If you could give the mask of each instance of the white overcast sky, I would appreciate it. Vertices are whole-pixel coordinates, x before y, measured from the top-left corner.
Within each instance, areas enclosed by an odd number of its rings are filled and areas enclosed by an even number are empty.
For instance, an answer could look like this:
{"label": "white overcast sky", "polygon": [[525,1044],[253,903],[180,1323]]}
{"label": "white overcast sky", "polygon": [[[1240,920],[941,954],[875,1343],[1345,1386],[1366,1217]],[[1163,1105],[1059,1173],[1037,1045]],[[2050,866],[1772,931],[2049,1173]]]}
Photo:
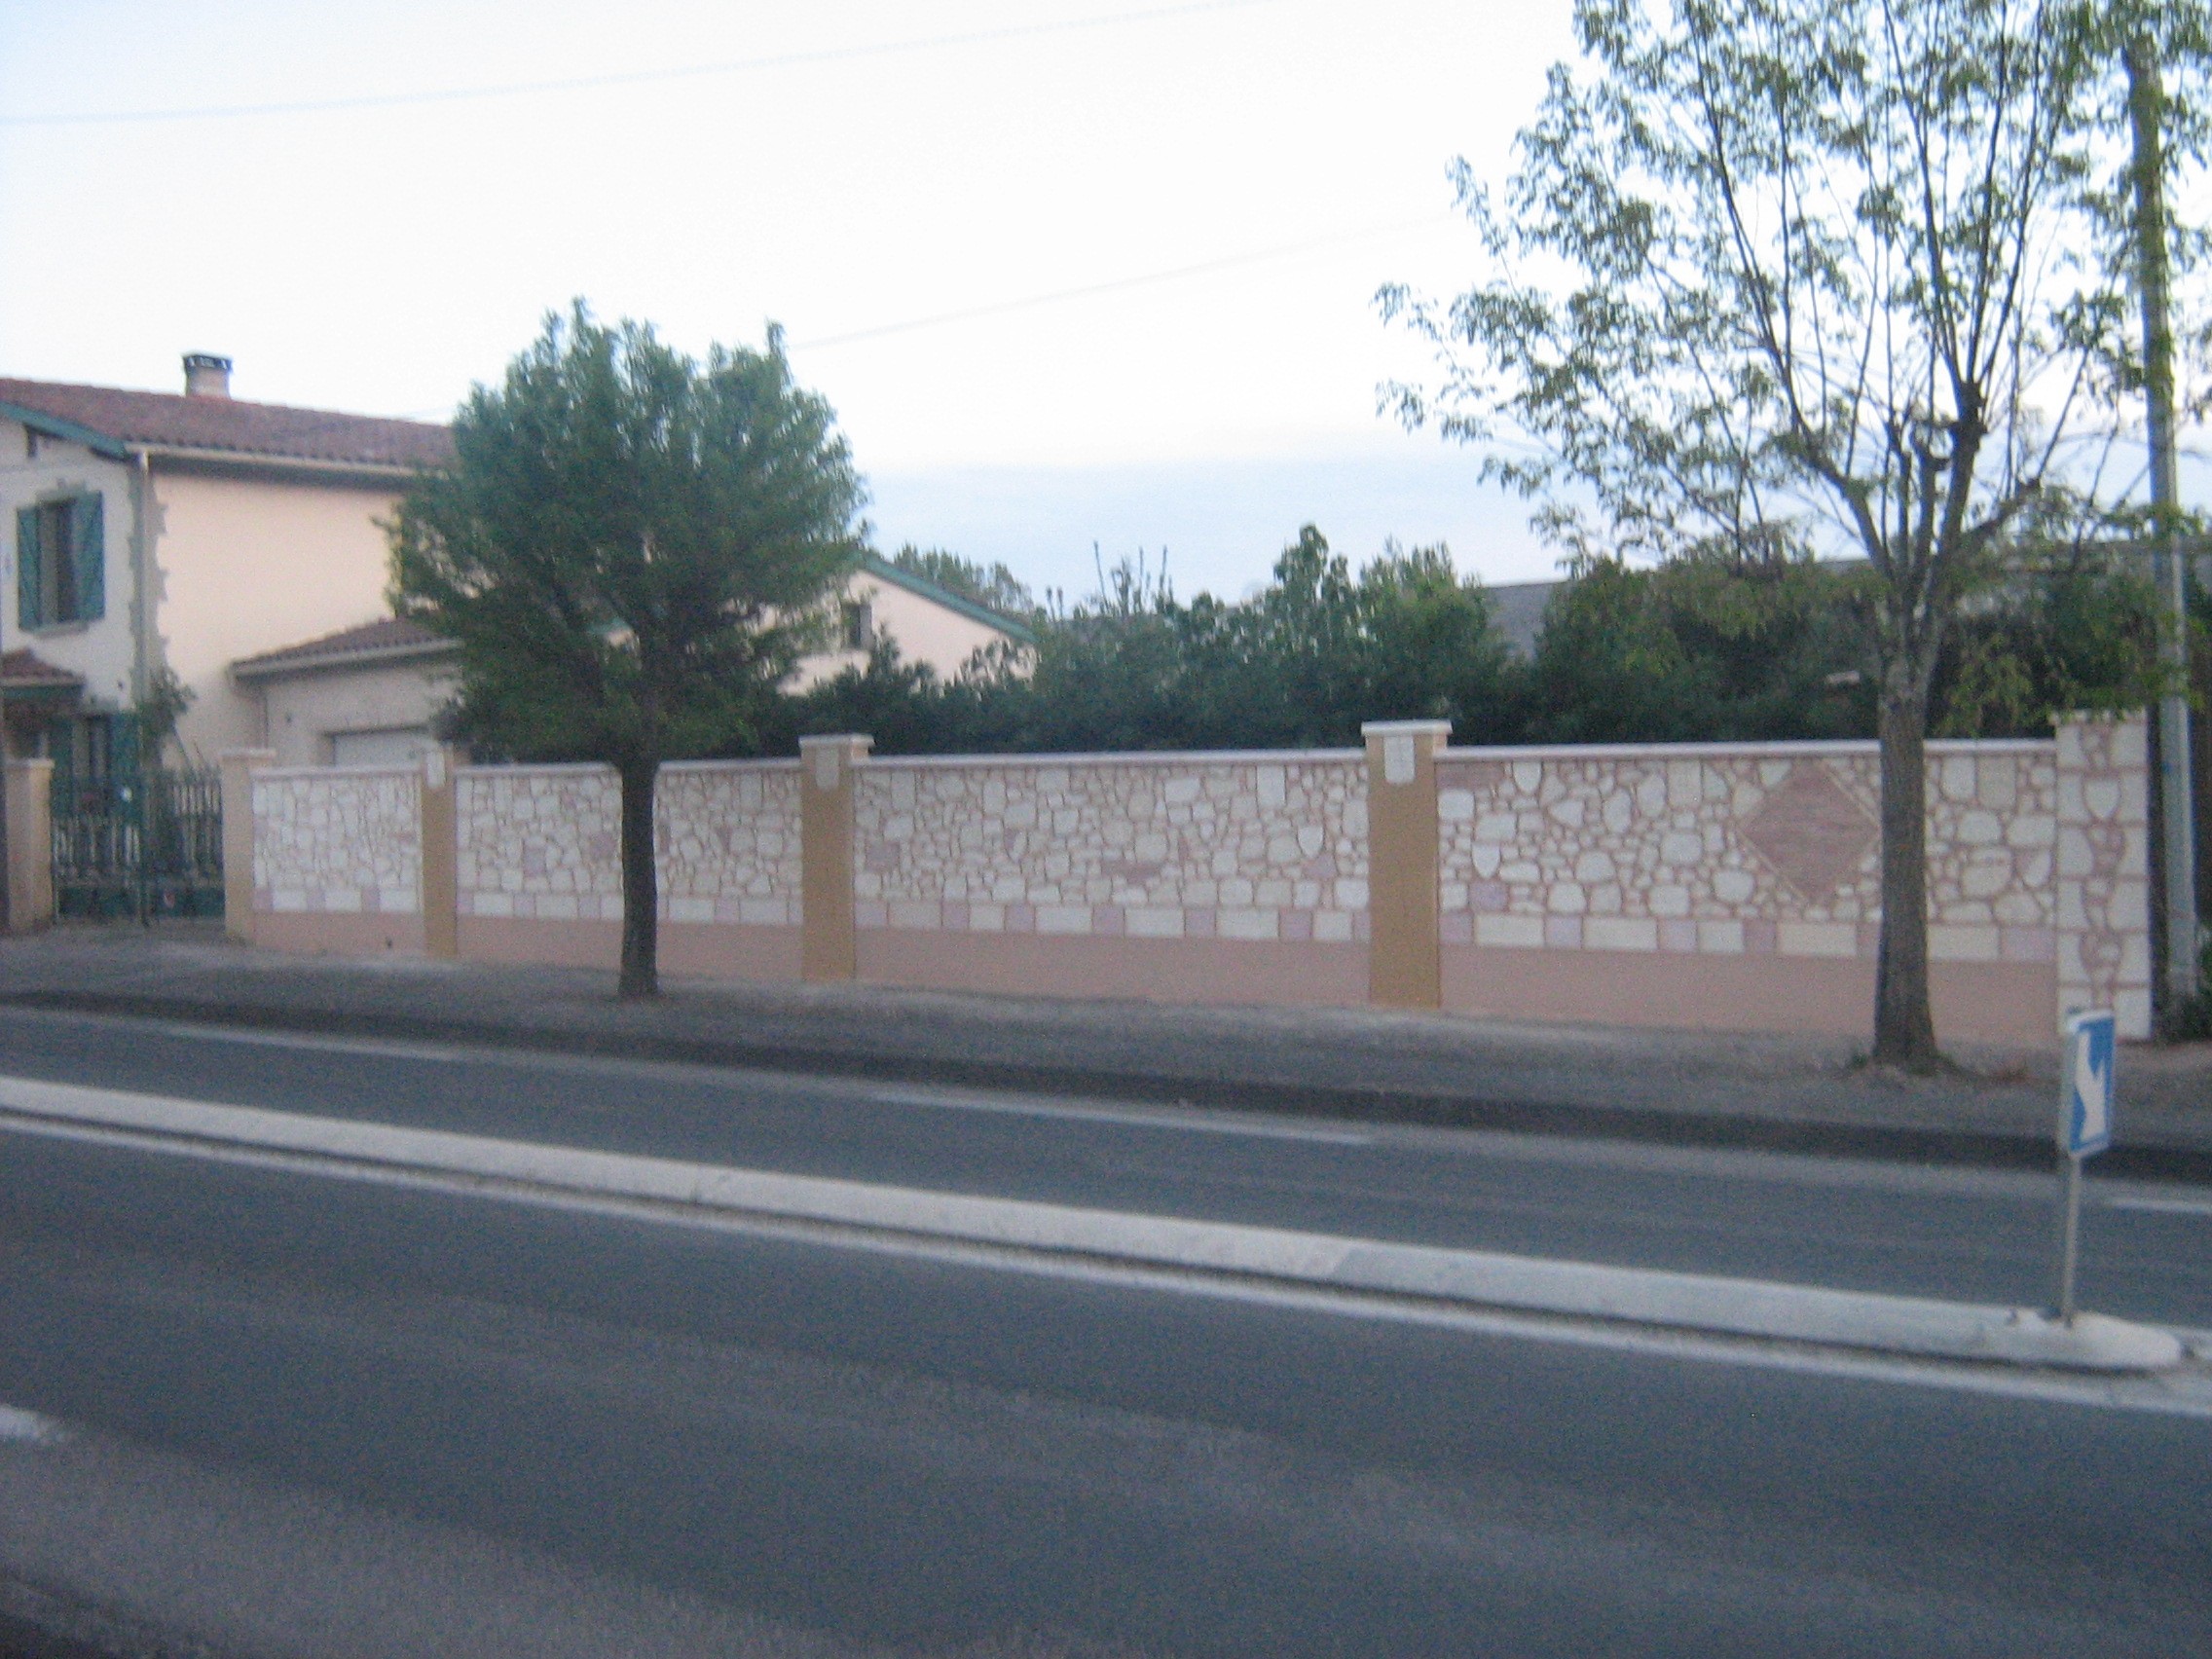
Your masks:
{"label": "white overcast sky", "polygon": [[[910,0],[903,4],[378,0],[194,4],[186,0],[6,0],[0,27],[0,374],[171,389],[186,350],[231,354],[240,397],[436,418],[531,340],[544,312],[582,295],[605,316],[640,316],[688,350],[786,326],[797,374],[831,399],[871,487],[878,543],[917,540],[1006,563],[1032,583],[1088,591],[1093,558],[1167,548],[1179,590],[1242,591],[1307,519],[1352,554],[1440,539],[1491,581],[1549,573],[1518,504],[1475,483],[1473,457],[1377,417],[1376,383],[1423,366],[1415,344],[1380,323],[1371,295],[1387,278],[1450,289],[1472,270],[1473,234],[1453,216],[1445,167],[1457,153],[1499,174],[1548,62],[1569,50],[1565,0],[1275,0],[1178,7],[1136,0]],[[189,120],[22,126],[23,117],[368,98],[810,56],[814,59],[562,91]]]}
{"label": "white overcast sky", "polygon": [[[1474,271],[1474,235],[1454,213],[1445,168],[1456,154],[1499,179],[1549,64],[1571,51],[1567,0],[1028,0],[602,1],[0,0],[0,374],[173,389],[186,350],[231,354],[240,397],[440,419],[475,381],[495,380],[550,310],[581,295],[605,317],[639,316],[689,350],[785,326],[798,376],[832,400],[872,491],[877,544],[937,543],[1079,596],[1091,588],[1093,560],[1166,549],[1179,591],[1244,592],[1309,519],[1353,556],[1439,540],[1490,582],[1549,575],[1553,558],[1525,531],[1526,506],[1475,482],[1475,457],[1377,416],[1377,382],[1426,367],[1418,343],[1379,321],[1371,297],[1385,279],[1451,292]],[[52,124],[48,118],[336,101],[350,109]],[[438,94],[578,79],[602,84],[477,97]]]}

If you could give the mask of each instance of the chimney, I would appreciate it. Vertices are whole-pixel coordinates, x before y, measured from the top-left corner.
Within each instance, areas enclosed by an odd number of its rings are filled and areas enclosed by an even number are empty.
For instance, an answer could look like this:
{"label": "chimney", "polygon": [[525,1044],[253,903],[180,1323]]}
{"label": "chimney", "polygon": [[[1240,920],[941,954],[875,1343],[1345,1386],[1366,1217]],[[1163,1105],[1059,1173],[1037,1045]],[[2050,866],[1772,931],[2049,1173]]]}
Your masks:
{"label": "chimney", "polygon": [[183,358],[186,396],[228,399],[230,395],[229,379],[233,363],[229,357],[206,353],[187,353]]}

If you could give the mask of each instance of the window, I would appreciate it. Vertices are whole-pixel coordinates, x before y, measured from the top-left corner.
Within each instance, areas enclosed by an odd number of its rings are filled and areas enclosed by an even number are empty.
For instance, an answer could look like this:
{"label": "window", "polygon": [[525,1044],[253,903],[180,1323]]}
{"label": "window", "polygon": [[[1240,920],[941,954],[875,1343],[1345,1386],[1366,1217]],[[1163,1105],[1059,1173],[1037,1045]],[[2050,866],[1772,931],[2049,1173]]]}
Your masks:
{"label": "window", "polygon": [[21,507],[17,514],[17,554],[19,624],[26,630],[92,620],[104,614],[104,534],[102,498],[94,493]]}
{"label": "window", "polygon": [[871,649],[873,645],[872,607],[866,602],[845,602],[841,608],[841,641],[843,649],[865,651]]}

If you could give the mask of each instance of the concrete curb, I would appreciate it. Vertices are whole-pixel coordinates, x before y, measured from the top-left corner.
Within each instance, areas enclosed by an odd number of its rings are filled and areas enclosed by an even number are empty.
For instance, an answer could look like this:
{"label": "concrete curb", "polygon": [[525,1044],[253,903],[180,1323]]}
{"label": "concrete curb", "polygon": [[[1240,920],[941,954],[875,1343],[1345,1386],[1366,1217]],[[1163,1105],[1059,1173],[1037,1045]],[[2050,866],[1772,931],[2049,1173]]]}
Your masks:
{"label": "concrete curb", "polygon": [[[1324,1083],[1013,1062],[719,1037],[530,1025],[362,1008],[308,1007],[135,992],[35,990],[0,994],[0,1006],[216,1024],[274,1031],[520,1049],[596,1057],[779,1070],[879,1082],[1060,1094],[1136,1102],[1558,1136],[2042,1171],[2057,1169],[2058,1157],[2048,1133],[2011,1134],[1981,1128],[1943,1129],[1859,1121],[1620,1106],[1379,1086],[1370,1089]],[[2123,1141],[2099,1157],[2101,1174],[2212,1186],[2212,1149]]]}
{"label": "concrete curb", "polygon": [[877,1233],[1582,1319],[1928,1358],[2105,1373],[2148,1373],[2180,1365],[2187,1351],[2171,1332],[2088,1314],[2069,1326],[2032,1310],[1530,1258],[782,1174],[18,1080],[0,1080],[0,1111],[24,1120],[322,1159],[394,1170],[469,1177],[576,1195],[674,1203],[739,1215],[834,1226]]}

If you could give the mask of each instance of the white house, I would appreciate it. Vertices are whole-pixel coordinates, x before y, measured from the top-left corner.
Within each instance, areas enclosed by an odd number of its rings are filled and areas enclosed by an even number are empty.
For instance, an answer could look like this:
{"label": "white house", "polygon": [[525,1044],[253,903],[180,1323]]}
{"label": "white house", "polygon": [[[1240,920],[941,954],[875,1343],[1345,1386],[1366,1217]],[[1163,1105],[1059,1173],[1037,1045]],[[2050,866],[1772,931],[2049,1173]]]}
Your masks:
{"label": "white house", "polygon": [[167,669],[194,696],[177,737],[196,759],[261,741],[260,706],[230,678],[232,661],[355,621],[380,608],[386,579],[386,541],[380,527],[411,474],[451,455],[443,426],[244,402],[230,397],[227,358],[187,356],[182,394],[0,378],[0,535],[6,538],[0,618],[8,752],[53,755],[59,782],[103,776],[115,756],[129,752],[129,722],[158,674]]}
{"label": "white house", "polygon": [[[268,746],[291,763],[395,758],[422,747],[450,683],[450,646],[388,615],[387,521],[415,472],[450,460],[451,438],[444,425],[247,402],[230,395],[230,359],[197,353],[184,358],[185,390],[171,393],[0,378],[0,688],[7,754],[53,756],[58,784],[102,778],[119,756],[134,753],[133,715],[165,669],[193,695],[176,736],[188,758],[207,763],[225,749]],[[1026,629],[874,559],[846,593],[842,647],[804,666],[805,682],[861,659],[878,636],[948,676],[993,642],[1028,643]]]}

